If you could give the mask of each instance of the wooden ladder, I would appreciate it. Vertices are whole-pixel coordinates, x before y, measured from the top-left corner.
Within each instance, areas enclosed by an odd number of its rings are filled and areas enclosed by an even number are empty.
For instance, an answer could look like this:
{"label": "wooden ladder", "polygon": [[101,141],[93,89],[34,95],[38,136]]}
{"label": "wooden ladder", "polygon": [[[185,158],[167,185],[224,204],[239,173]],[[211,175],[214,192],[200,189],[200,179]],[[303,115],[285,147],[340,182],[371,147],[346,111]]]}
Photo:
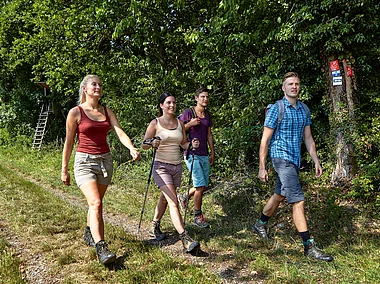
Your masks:
{"label": "wooden ladder", "polygon": [[46,128],[49,114],[51,111],[51,104],[43,104],[40,112],[37,124],[35,131],[32,147],[32,149],[36,149],[40,151],[44,137],[46,133]]}

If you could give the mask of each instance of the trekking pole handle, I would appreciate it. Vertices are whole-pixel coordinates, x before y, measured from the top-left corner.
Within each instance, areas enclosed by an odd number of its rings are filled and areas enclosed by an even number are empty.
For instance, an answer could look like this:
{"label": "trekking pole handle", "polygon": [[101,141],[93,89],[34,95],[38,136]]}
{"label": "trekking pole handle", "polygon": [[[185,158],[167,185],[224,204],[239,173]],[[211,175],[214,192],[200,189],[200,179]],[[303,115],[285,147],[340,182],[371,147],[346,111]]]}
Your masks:
{"label": "trekking pole handle", "polygon": [[153,148],[157,148],[159,146],[155,147],[153,145],[154,140],[160,140],[162,139],[158,136],[155,136],[155,137],[144,140],[143,143],[144,144],[152,146]]}

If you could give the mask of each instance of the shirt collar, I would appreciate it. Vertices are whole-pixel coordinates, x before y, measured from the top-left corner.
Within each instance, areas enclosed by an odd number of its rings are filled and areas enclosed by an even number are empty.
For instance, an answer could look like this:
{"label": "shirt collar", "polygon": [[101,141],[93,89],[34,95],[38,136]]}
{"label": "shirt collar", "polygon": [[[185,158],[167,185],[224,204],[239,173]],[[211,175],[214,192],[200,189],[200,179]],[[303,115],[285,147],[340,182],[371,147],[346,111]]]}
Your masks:
{"label": "shirt collar", "polygon": [[[284,101],[284,106],[287,107],[293,107],[285,97],[285,95],[282,100]],[[300,108],[301,106],[299,100],[297,99],[296,109]]]}

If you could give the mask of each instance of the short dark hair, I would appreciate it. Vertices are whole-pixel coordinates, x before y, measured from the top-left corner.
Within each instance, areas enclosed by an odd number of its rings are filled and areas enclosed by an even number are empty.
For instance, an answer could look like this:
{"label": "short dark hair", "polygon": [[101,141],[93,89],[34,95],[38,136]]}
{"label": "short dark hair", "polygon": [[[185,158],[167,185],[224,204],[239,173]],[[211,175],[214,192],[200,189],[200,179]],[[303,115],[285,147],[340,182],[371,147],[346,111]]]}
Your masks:
{"label": "short dark hair", "polygon": [[293,77],[295,77],[299,79],[300,79],[299,75],[295,72],[287,72],[283,77],[282,81],[282,85],[286,80],[287,79]]}
{"label": "short dark hair", "polygon": [[196,96],[198,97],[200,93],[206,92],[209,93],[209,89],[205,87],[202,87],[196,90]]}

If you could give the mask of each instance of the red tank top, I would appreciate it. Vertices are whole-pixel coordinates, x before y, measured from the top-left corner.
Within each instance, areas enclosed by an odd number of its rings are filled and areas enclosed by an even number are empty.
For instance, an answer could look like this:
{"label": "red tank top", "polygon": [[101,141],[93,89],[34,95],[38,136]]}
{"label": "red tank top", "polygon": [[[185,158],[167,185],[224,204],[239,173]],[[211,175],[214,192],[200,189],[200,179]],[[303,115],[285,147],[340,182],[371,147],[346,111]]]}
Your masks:
{"label": "red tank top", "polygon": [[78,143],[77,152],[80,152],[97,155],[100,154],[108,153],[110,150],[106,140],[107,135],[111,127],[110,123],[110,119],[105,106],[104,108],[106,119],[105,121],[95,121],[89,118],[84,111],[79,105],[81,115],[80,122],[77,128]]}

